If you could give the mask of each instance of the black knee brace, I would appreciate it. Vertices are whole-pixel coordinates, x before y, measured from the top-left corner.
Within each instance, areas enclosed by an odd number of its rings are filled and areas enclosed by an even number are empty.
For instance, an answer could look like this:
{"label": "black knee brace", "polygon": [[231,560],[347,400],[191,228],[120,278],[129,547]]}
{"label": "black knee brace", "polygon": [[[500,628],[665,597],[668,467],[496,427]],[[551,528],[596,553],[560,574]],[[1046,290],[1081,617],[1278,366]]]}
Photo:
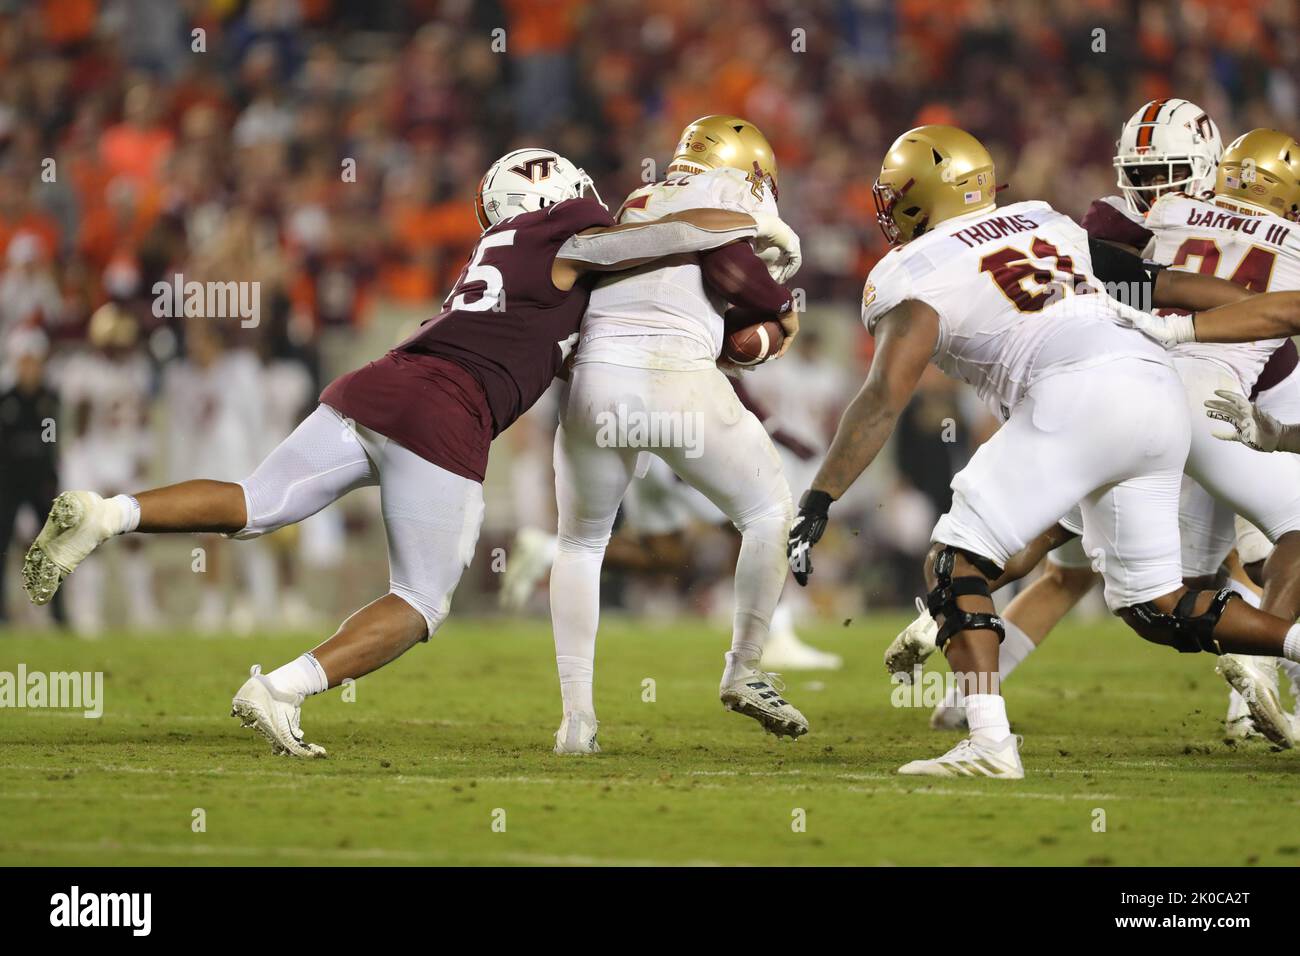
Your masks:
{"label": "black knee brace", "polygon": [[[968,630],[991,630],[997,633],[1000,642],[1005,638],[1005,630],[1001,618],[995,614],[965,611],[957,606],[956,598],[965,595],[980,595],[987,598],[990,594],[987,579],[971,576],[951,578],[958,549],[948,546],[938,553],[934,562],[935,586],[927,595],[926,602],[930,614],[937,622],[942,618],[936,638],[936,645],[941,649],[953,634]],[[959,552],[983,573],[995,578],[1002,572],[994,563],[985,558],[964,551]]]}
{"label": "black knee brace", "polygon": [[1194,616],[1193,611],[1198,596],[1206,592],[1199,590],[1188,590],[1179,600],[1172,614],[1163,613],[1150,601],[1129,608],[1142,626],[1134,628],[1140,636],[1154,643],[1173,647],[1181,653],[1207,652],[1217,654],[1222,653],[1213,633],[1229,601],[1239,595],[1226,587],[1216,592],[1209,607],[1204,613]]}

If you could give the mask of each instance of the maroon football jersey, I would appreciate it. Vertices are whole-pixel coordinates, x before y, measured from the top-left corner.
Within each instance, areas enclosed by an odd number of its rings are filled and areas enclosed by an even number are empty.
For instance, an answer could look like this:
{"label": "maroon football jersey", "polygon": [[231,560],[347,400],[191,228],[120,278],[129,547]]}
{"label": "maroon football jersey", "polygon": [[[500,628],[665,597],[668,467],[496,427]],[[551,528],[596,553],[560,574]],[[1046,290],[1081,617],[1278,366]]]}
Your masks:
{"label": "maroon football jersey", "polygon": [[504,220],[485,231],[439,313],[383,358],[337,379],[322,393],[320,401],[453,473],[482,481],[490,442],[533,405],[548,387],[574,344],[589,297],[590,281],[584,276],[569,292],[557,289],[550,278],[555,255],[568,238],[591,227],[614,225],[608,211],[593,198],[579,198]]}
{"label": "maroon football jersey", "polygon": [[496,436],[534,404],[552,381],[575,341],[590,293],[590,282],[580,281],[570,291],[561,291],[552,284],[551,273],[555,255],[566,240],[587,228],[614,225],[609,212],[594,198],[579,198],[501,221],[486,231],[439,313],[398,346],[398,351],[441,356],[467,368],[485,390]]}

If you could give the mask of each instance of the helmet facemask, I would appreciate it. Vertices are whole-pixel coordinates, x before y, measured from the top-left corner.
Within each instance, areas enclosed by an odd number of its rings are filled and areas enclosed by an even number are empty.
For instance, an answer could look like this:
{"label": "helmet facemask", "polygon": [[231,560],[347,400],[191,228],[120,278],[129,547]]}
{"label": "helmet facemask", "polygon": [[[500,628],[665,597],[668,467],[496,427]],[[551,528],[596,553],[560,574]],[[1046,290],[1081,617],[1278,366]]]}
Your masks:
{"label": "helmet facemask", "polygon": [[1117,156],[1112,163],[1118,172],[1117,183],[1133,213],[1145,214],[1157,199],[1166,192],[1179,192],[1195,195],[1204,191],[1204,183],[1213,177],[1214,168],[1204,156],[1184,155],[1158,155],[1154,156]]}
{"label": "helmet facemask", "polygon": [[[897,247],[923,234],[928,224],[928,217],[920,220],[915,224],[910,235],[905,235],[895,217],[899,202],[903,200],[907,190],[912,184],[911,180],[900,190],[894,188],[892,184],[884,183],[878,178],[873,184],[872,193],[877,215],[877,223],[890,246]],[[914,216],[919,209],[912,212]]]}

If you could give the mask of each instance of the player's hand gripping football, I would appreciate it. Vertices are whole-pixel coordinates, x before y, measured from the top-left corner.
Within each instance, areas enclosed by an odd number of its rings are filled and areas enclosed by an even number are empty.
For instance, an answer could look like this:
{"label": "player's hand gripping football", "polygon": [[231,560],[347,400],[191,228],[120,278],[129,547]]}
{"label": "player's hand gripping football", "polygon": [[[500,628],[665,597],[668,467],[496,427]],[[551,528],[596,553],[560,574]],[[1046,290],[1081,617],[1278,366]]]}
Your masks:
{"label": "player's hand gripping football", "polygon": [[1219,398],[1205,400],[1206,413],[1208,417],[1231,424],[1232,432],[1215,432],[1215,437],[1227,441],[1238,441],[1256,450],[1270,452],[1277,450],[1283,427],[1278,420],[1252,403],[1243,395],[1235,391],[1219,389],[1214,392]]}
{"label": "player's hand gripping football", "polygon": [[778,283],[784,284],[796,274],[802,263],[800,241],[796,233],[776,215],[770,213],[756,212],[751,214],[757,226],[757,232],[754,238],[755,252],[768,268],[769,275]]}
{"label": "player's hand gripping football", "polygon": [[806,586],[813,569],[811,558],[812,547],[820,540],[827,526],[829,507],[833,500],[826,492],[810,489],[802,495],[799,511],[792,525],[787,542],[787,558],[795,580],[802,586]]}

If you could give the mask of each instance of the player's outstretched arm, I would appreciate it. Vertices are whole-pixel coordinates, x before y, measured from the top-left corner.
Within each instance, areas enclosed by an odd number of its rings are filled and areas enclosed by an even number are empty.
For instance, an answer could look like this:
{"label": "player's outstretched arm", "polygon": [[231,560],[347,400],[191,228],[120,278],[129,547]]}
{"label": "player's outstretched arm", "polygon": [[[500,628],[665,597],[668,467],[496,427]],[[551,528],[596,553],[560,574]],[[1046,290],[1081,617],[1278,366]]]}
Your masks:
{"label": "player's outstretched arm", "polygon": [[557,288],[568,289],[587,271],[620,271],[644,265],[664,257],[703,252],[743,239],[752,239],[798,254],[798,237],[778,217],[759,214],[755,216],[723,209],[700,208],[674,213],[656,220],[591,228],[569,238],[558,251],[552,270],[552,279]]}
{"label": "player's outstretched arm", "polygon": [[1240,343],[1282,338],[1300,334],[1300,292],[1275,292],[1255,295],[1232,304],[1189,315],[1158,316],[1127,309],[1121,315],[1122,320],[1167,348],[1187,342],[1220,343]]}
{"label": "player's outstretched arm", "polygon": [[1154,285],[1153,303],[1156,308],[1174,308],[1197,312],[1206,311],[1250,299],[1255,293],[1228,280],[1209,275],[1174,270],[1163,268],[1157,272]]}
{"label": "player's outstretched arm", "polygon": [[1132,303],[1150,303],[1151,307],[1184,309],[1190,311],[1204,311],[1250,298],[1253,293],[1235,283],[1209,275],[1172,270],[1145,260],[1130,251],[1105,240],[1089,239],[1089,245],[1094,274],[1104,282],[1136,291],[1139,295],[1124,297]]}
{"label": "player's outstretched arm", "polygon": [[843,414],[828,453],[813,482],[800,501],[800,509],[790,533],[786,555],[797,582],[804,585],[812,571],[810,552],[825,530],[829,505],[847,490],[876,457],[895,427],[896,421],[914,393],[917,384],[937,345],[939,330],[938,314],[929,306],[916,300],[905,300],[881,317],[875,327],[876,351],[865,384]]}

